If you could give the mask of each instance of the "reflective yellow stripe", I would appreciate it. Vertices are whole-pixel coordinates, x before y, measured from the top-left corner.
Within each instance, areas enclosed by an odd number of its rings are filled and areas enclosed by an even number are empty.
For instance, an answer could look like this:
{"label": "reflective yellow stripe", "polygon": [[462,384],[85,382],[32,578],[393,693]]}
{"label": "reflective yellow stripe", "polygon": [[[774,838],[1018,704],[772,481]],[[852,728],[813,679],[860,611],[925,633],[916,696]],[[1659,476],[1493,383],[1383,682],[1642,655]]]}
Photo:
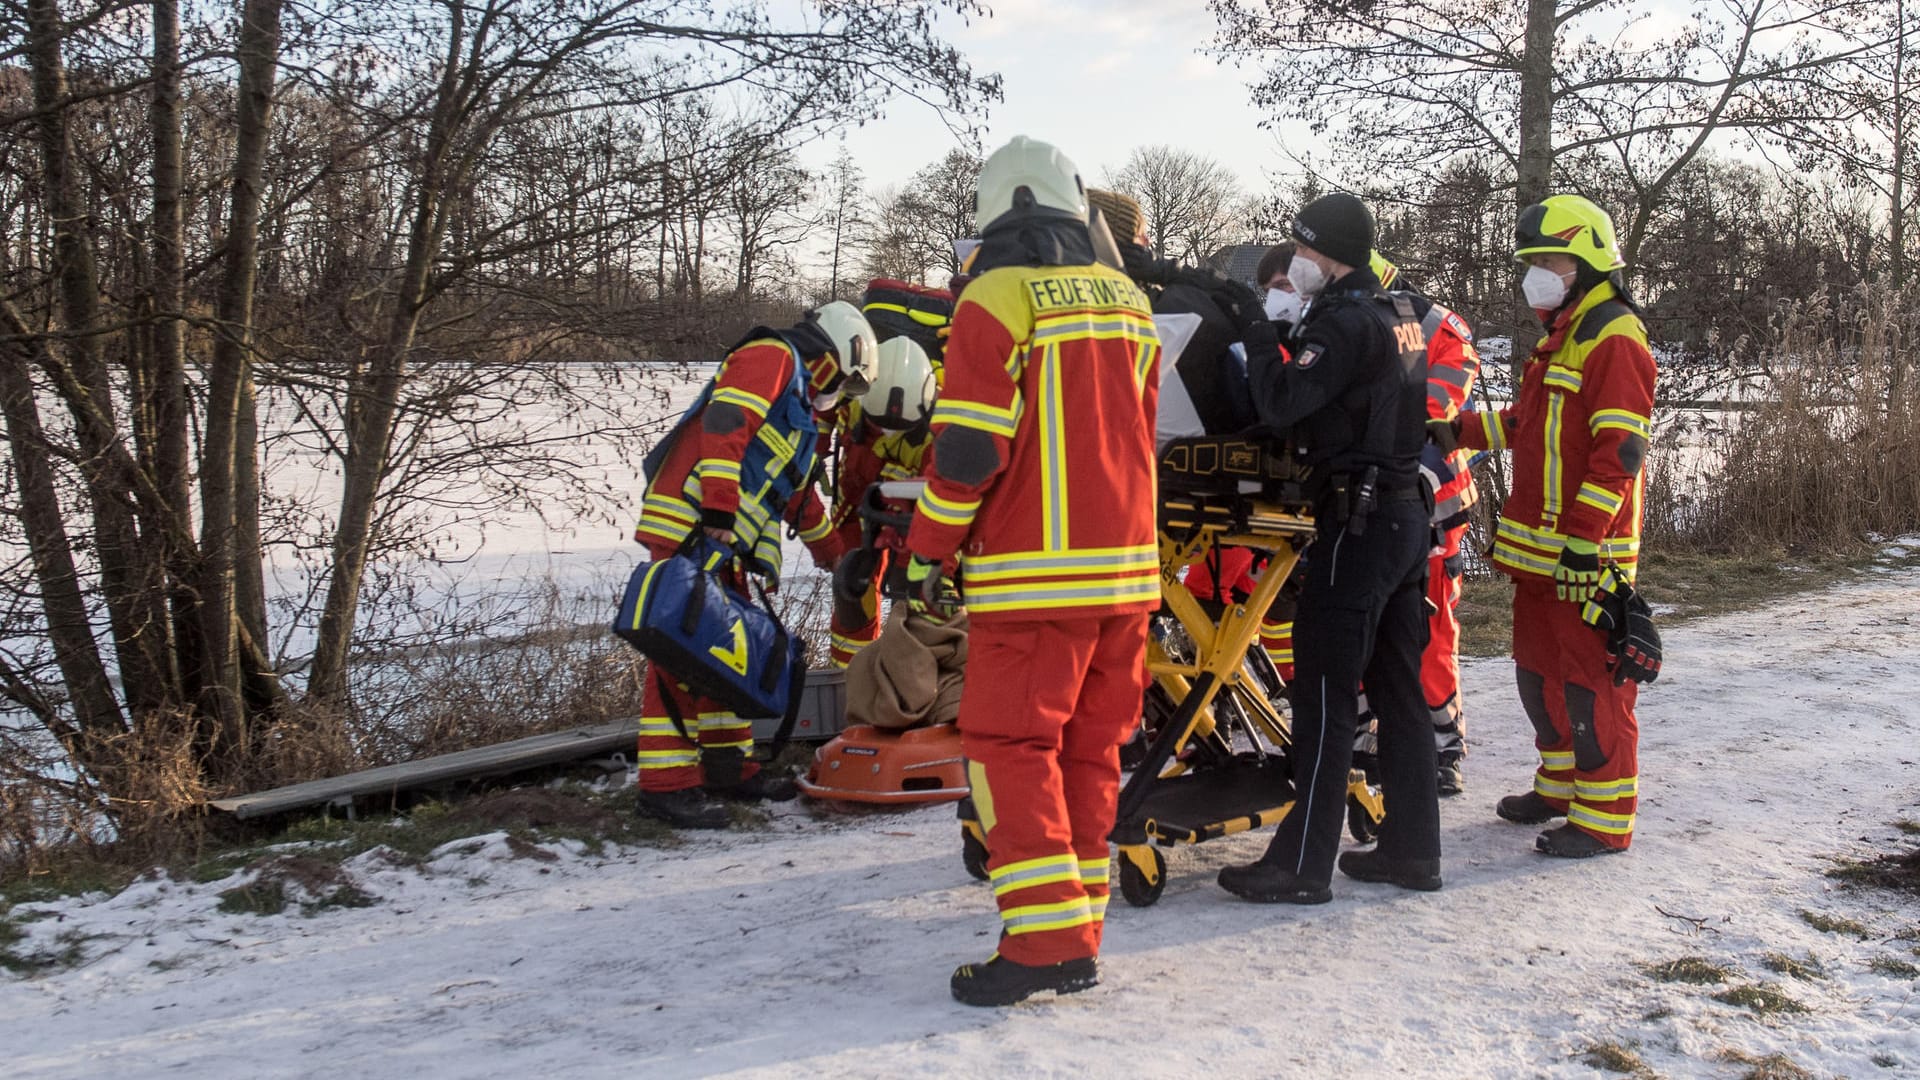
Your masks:
{"label": "reflective yellow stripe", "polygon": [[1617,513],[1623,502],[1623,498],[1592,482],[1584,482],[1577,495],[1577,501],[1591,506],[1611,516]]}
{"label": "reflective yellow stripe", "polygon": [[1637,776],[1610,781],[1590,781],[1576,779],[1574,783],[1576,797],[1583,802],[1607,802],[1630,798],[1637,798]]}
{"label": "reflective yellow stripe", "polygon": [[1564,468],[1560,444],[1565,400],[1563,396],[1549,394],[1545,423],[1544,485],[1543,516],[1549,519],[1557,516],[1563,507],[1562,489]]}
{"label": "reflective yellow stripe", "polygon": [[967,766],[970,794],[981,827],[990,835],[997,823],[994,798],[984,767],[979,762],[969,761]]}
{"label": "reflective yellow stripe", "polygon": [[710,476],[729,479],[738,484],[741,474],[741,464],[737,461],[721,458],[708,458],[697,461],[694,473],[704,479]]}
{"label": "reflective yellow stripe", "polygon": [[823,514],[821,518],[814,526],[798,531],[799,539],[804,543],[811,543],[822,539],[834,532],[834,523],[831,517]]}
{"label": "reflective yellow stripe", "polygon": [[1547,387],[1571,393],[1579,393],[1583,380],[1582,373],[1556,364],[1550,364],[1542,380]]}
{"label": "reflective yellow stripe", "polygon": [[1129,315],[1106,315],[1095,317],[1083,314],[1037,320],[1031,341],[1037,346],[1061,338],[1072,338],[1078,340],[1107,340],[1126,337],[1142,338],[1157,342],[1157,334],[1151,322]]}
{"label": "reflective yellow stripe", "polygon": [[1029,859],[990,870],[990,880],[996,897],[1022,889],[1068,881],[1080,881],[1080,872],[1077,862],[1071,854]]}
{"label": "reflective yellow stripe", "polygon": [[951,321],[949,317],[940,313],[913,308],[904,305],[875,301],[863,305],[863,311],[889,311],[906,315],[914,321],[924,325],[937,328],[947,326]]}
{"label": "reflective yellow stripe", "polygon": [[937,523],[946,525],[964,527],[971,524],[980,505],[979,499],[962,502],[942,498],[930,485],[923,489],[917,504],[918,512]]}
{"label": "reflective yellow stripe", "polygon": [[1108,906],[1109,894],[1101,894],[1101,895],[1089,897],[1088,903],[1091,916],[1090,922],[1104,922],[1104,916]]}
{"label": "reflective yellow stripe", "polygon": [[969,610],[977,613],[1043,607],[1082,607],[1156,600],[1160,596],[1157,576],[1145,579],[1090,583],[1040,586],[1026,584],[980,587],[964,587],[964,599]]}
{"label": "reflective yellow stripe", "polygon": [[662,769],[699,764],[699,753],[697,749],[689,748],[677,748],[668,750],[646,750],[637,752],[637,764],[639,769]]}
{"label": "reflective yellow stripe", "polygon": [[1148,377],[1159,354],[1159,346],[1157,342],[1146,342],[1142,341],[1136,352],[1135,369],[1136,390],[1142,390],[1148,381]]}
{"label": "reflective yellow stripe", "polygon": [[957,401],[942,399],[936,405],[931,423],[956,425],[1010,438],[1015,434],[1018,417],[1016,408],[1002,408],[982,403]]}
{"label": "reflective yellow stripe", "polygon": [[1536,773],[1534,784],[1535,792],[1547,798],[1566,800],[1573,798],[1575,793],[1573,785],[1565,782],[1549,780]]}
{"label": "reflective yellow stripe", "polygon": [[1291,664],[1295,662],[1294,650],[1290,647],[1282,649],[1269,647],[1267,651],[1270,661],[1277,665]]}
{"label": "reflective yellow stripe", "polygon": [[996,555],[963,556],[962,563],[966,579],[970,583],[1017,577],[1062,577],[1153,570],[1157,573],[1158,551],[1155,545],[1087,549],[1067,552],[1019,552]]}
{"label": "reflective yellow stripe", "polygon": [[1065,549],[1070,545],[1066,509],[1068,496],[1065,464],[1066,456],[1062,389],[1060,383],[1060,360],[1057,348],[1044,349],[1039,377],[1039,424],[1042,443],[1043,547],[1049,551]]}
{"label": "reflective yellow stripe", "polygon": [[710,399],[710,404],[731,404],[749,411],[762,418],[766,416],[770,409],[770,401],[741,388],[730,386],[721,386],[716,388]]}
{"label": "reflective yellow stripe", "polygon": [[1568,821],[1595,831],[1611,835],[1626,835],[1632,832],[1635,814],[1616,814],[1598,810],[1576,802],[1569,806],[1567,816]]}
{"label": "reflective yellow stripe", "polygon": [[1109,884],[1111,861],[1108,857],[1099,859],[1079,860],[1079,875],[1083,885],[1104,885]]}
{"label": "reflective yellow stripe", "polygon": [[1575,755],[1570,751],[1540,751],[1540,757],[1544,767],[1550,770],[1572,770],[1575,766]]}
{"label": "reflective yellow stripe", "polygon": [[1039,905],[1029,905],[1008,909],[1002,912],[1003,926],[1006,933],[1011,935],[1067,929],[1091,923],[1093,919],[1090,904],[1085,896],[1071,900]]}
{"label": "reflective yellow stripe", "polygon": [[1504,450],[1507,445],[1505,426],[1499,414],[1489,411],[1480,414],[1480,422],[1489,450]]}
{"label": "reflective yellow stripe", "polygon": [[639,722],[639,728],[638,733],[640,737],[663,737],[682,738],[681,732],[671,719],[667,717],[642,717]]}
{"label": "reflective yellow stripe", "polygon": [[1648,417],[1623,409],[1601,409],[1593,413],[1589,420],[1590,431],[1596,434],[1600,431],[1609,428],[1621,430],[1649,439],[1652,435],[1652,425]]}

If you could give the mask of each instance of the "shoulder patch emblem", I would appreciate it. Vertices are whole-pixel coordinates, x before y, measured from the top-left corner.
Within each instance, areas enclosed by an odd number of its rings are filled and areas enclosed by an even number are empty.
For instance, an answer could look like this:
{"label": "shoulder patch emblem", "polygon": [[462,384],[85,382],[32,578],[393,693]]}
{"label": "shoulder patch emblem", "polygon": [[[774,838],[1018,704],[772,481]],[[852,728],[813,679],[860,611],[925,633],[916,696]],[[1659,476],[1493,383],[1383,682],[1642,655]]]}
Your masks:
{"label": "shoulder patch emblem", "polygon": [[1325,350],[1322,344],[1310,344],[1297,354],[1294,363],[1297,368],[1306,369],[1314,365],[1323,354]]}
{"label": "shoulder patch emblem", "polygon": [[1449,328],[1466,343],[1472,343],[1473,339],[1472,331],[1461,317],[1454,313],[1449,312],[1444,321]]}

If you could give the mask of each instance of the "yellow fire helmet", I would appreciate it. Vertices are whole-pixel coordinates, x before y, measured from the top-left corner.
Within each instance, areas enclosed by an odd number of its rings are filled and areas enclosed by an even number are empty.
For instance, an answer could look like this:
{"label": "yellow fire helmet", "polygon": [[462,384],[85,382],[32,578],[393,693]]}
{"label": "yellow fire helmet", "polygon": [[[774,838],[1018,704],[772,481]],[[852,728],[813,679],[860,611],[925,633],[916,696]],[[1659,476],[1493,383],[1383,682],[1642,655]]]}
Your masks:
{"label": "yellow fire helmet", "polygon": [[1552,196],[1523,210],[1516,225],[1516,259],[1524,261],[1532,254],[1555,253],[1570,255],[1603,274],[1625,268],[1611,218],[1603,209],[1582,196],[1562,194]]}
{"label": "yellow fire helmet", "polygon": [[1397,278],[1398,272],[1397,267],[1375,249],[1371,254],[1369,266],[1384,288],[1392,288]]}

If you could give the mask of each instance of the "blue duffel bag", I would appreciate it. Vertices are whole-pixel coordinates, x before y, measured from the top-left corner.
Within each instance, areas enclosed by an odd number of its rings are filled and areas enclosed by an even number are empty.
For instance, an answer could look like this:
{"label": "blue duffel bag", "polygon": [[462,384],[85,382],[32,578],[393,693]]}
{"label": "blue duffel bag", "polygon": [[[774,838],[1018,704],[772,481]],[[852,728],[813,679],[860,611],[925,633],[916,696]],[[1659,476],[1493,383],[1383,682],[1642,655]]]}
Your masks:
{"label": "blue duffel bag", "polygon": [[611,629],[698,696],[712,699],[741,718],[784,717],[779,742],[784,742],[797,710],[807,671],[806,645],[780,622],[762,590],[760,605],[733,592],[707,562],[685,548],[666,558],[638,566],[631,577]]}

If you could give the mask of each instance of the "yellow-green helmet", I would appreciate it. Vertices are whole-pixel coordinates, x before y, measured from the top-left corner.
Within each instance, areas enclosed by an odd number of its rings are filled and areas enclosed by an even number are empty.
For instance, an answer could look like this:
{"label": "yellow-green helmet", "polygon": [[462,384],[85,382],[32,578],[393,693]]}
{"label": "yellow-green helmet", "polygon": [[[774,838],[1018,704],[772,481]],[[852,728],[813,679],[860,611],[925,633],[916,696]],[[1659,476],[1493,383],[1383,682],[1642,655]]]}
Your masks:
{"label": "yellow-green helmet", "polygon": [[1523,210],[1516,225],[1516,259],[1524,261],[1532,254],[1553,253],[1570,255],[1603,274],[1625,268],[1611,218],[1603,209],[1584,197],[1563,194],[1552,196]]}
{"label": "yellow-green helmet", "polygon": [[1369,266],[1383,287],[1391,289],[1398,277],[1398,268],[1377,250],[1372,250]]}

